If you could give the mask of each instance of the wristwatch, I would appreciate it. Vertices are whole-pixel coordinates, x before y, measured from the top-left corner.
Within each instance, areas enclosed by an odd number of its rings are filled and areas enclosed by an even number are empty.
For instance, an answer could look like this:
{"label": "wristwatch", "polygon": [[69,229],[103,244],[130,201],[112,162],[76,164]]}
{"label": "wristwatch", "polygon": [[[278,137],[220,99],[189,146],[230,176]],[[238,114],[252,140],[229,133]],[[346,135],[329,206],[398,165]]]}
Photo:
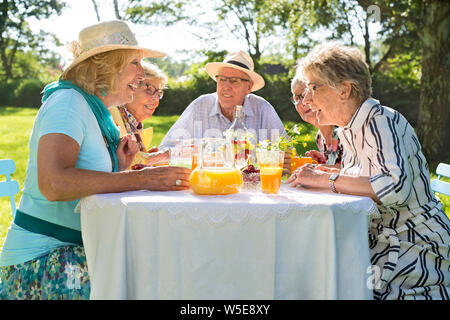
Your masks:
{"label": "wristwatch", "polygon": [[338,179],[339,175],[338,173],[332,173],[329,178],[329,184],[330,188],[334,193],[338,193],[338,191],[336,189],[334,184],[337,179]]}

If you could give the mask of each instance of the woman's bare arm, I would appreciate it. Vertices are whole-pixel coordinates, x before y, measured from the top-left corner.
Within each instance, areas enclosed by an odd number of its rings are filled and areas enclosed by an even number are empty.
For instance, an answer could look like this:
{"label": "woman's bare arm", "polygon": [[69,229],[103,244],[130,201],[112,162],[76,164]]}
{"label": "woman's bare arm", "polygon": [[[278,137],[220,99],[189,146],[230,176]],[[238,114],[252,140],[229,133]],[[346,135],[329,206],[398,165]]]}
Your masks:
{"label": "woman's bare arm", "polygon": [[[75,167],[80,149],[78,143],[71,138],[63,134],[54,133],[45,135],[39,140],[37,161],[38,173],[38,183],[41,193],[50,201],[69,201],[93,194],[117,192],[146,189],[153,190],[181,190],[189,188],[189,178],[190,170],[185,168],[167,167],[148,168],[138,171],[104,172],[81,169]],[[181,186],[176,186],[175,182],[179,178],[182,182]]]}

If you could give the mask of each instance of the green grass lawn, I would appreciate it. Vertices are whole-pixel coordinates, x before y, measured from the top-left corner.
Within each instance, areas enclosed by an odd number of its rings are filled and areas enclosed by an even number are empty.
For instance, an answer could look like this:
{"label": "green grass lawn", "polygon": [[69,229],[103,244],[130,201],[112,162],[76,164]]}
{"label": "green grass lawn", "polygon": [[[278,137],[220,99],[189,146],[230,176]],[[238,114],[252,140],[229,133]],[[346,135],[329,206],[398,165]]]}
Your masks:
{"label": "green grass lawn", "polygon": [[[0,159],[13,159],[16,164],[16,171],[13,175],[13,179],[17,180],[22,190],[25,177],[29,151],[28,144],[29,136],[31,132],[35,117],[37,113],[37,109],[6,107],[0,107]],[[152,141],[152,145],[158,146],[165,134],[176,120],[179,116],[155,116],[150,119],[144,121],[144,127],[153,126],[154,130],[154,136]],[[0,198],[0,249],[1,249],[12,218],[9,199],[5,197]],[[307,124],[301,126],[301,130],[305,145],[296,146],[299,154],[303,154],[306,150],[315,149],[315,144],[314,139],[316,131],[312,125]],[[450,215],[450,197],[440,196],[441,199],[444,204],[447,215]],[[21,194],[20,192],[15,198],[16,204],[18,204]],[[436,165],[430,165],[431,172],[435,172]],[[291,126],[295,122],[286,121],[285,125]],[[0,176],[0,181],[4,180],[4,176]],[[436,178],[436,175],[432,174],[432,179]]]}

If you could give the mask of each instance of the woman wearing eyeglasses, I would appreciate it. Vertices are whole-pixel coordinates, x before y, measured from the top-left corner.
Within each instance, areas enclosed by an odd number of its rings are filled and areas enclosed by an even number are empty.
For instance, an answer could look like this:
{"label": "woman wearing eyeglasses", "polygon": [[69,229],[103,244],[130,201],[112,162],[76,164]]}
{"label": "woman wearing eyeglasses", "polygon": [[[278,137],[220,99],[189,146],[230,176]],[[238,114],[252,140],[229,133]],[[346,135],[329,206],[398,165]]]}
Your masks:
{"label": "woman wearing eyeglasses", "polygon": [[[150,143],[153,135],[153,127],[143,129],[143,120],[151,118],[164,94],[163,90],[167,82],[167,76],[155,65],[148,63],[142,63],[145,75],[145,79],[139,82],[138,88],[136,89],[133,100],[129,103],[115,107],[109,108],[109,110],[112,115],[116,125],[120,127],[121,136],[131,133],[135,135],[139,148],[141,152],[147,152]],[[138,153],[132,164],[140,163],[147,164],[148,160]],[[153,152],[158,151],[158,148],[151,148],[148,152]],[[151,163],[158,162],[153,157]]]}
{"label": "woman wearing eyeglasses", "polygon": [[372,97],[371,75],[362,52],[358,49],[330,42],[318,46],[299,62],[299,67],[307,86],[304,102],[310,104],[320,125],[338,125],[340,129],[338,133],[345,150],[340,170],[320,166],[305,165],[295,170],[287,182],[293,186],[372,198],[377,205],[379,214],[371,217],[368,237],[372,267],[376,274],[373,279],[374,299],[450,299],[450,221],[442,208],[442,204],[431,189],[428,164],[414,129],[398,111],[382,105]]}
{"label": "woman wearing eyeglasses", "polygon": [[303,103],[306,88],[305,84],[301,79],[299,74],[296,74],[291,83],[292,96],[291,100],[300,116],[304,121],[313,125],[319,129],[315,139],[318,149],[319,150],[311,150],[306,152],[304,156],[311,157],[319,163],[321,164],[334,165],[340,165],[343,152],[343,147],[339,140],[337,133],[337,127],[333,125],[320,125],[317,120],[315,112],[311,110],[309,105]]}

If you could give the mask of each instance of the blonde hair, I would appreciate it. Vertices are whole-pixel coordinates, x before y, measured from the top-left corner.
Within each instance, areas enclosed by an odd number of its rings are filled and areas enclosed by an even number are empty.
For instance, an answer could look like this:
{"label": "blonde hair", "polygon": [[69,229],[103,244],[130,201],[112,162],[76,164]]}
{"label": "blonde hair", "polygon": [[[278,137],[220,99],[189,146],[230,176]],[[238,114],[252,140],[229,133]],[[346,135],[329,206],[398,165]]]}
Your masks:
{"label": "blonde hair", "polygon": [[167,84],[168,80],[168,78],[160,68],[153,64],[148,62],[142,62],[142,65],[144,70],[145,78],[155,80],[160,84],[162,88],[165,88]]}
{"label": "blonde hair", "polygon": [[90,94],[95,94],[96,91],[101,89],[106,90],[110,93],[114,94],[118,92],[118,75],[131,60],[136,53],[136,50],[120,49],[97,54],[81,62],[60,76],[62,80],[69,80]]}
{"label": "blonde hair", "polygon": [[352,88],[350,98],[354,98],[360,102],[364,101],[372,95],[372,82],[369,69],[363,54],[359,49],[342,45],[332,41],[317,45],[306,57],[300,60],[297,71],[303,79],[306,73],[311,73],[323,80],[329,86],[338,89],[341,85],[343,81],[347,81],[351,83]]}

